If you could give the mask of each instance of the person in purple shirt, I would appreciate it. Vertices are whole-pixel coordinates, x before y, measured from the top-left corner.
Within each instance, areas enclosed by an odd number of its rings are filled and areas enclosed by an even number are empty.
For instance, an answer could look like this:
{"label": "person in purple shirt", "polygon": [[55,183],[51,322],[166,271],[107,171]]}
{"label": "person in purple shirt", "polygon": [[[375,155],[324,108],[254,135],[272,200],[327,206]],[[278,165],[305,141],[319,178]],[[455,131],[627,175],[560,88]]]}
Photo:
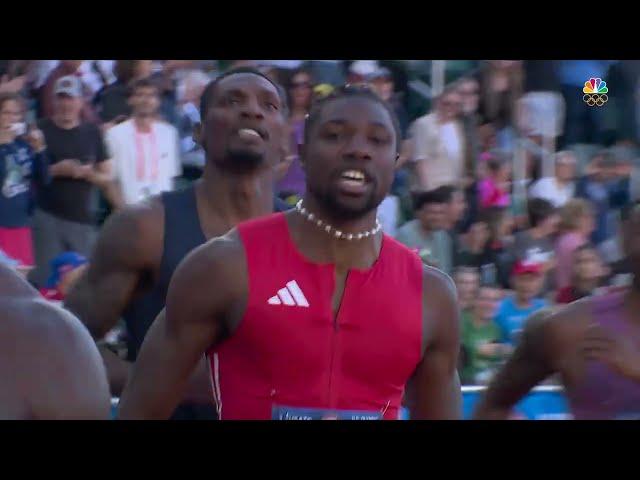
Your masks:
{"label": "person in purple shirt", "polygon": [[513,355],[493,380],[475,413],[475,417],[481,419],[506,419],[515,404],[534,387],[551,375],[560,374],[574,419],[640,419],[640,313],[640,243],[636,239],[640,234],[640,200],[622,210],[622,227],[624,250],[634,275],[634,281],[629,288],[583,299],[528,322],[523,333],[519,344]]}
{"label": "person in purple shirt", "polygon": [[304,69],[297,69],[291,75],[287,87],[287,94],[290,107],[289,124],[291,135],[291,165],[286,173],[276,186],[279,197],[294,205],[305,191],[305,174],[300,163],[298,152],[299,146],[303,143],[305,119],[310,109],[313,97],[313,79],[310,73]]}

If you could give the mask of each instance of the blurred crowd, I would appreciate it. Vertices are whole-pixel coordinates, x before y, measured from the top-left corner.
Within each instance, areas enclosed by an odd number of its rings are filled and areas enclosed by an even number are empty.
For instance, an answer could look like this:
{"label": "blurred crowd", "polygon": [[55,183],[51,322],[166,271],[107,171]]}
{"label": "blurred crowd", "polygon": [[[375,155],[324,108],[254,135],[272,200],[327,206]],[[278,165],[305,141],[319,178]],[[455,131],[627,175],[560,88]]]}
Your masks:
{"label": "blurred crowd", "polygon": [[[514,348],[525,321],[533,313],[628,284],[629,270],[619,248],[618,211],[640,196],[639,61],[359,61],[78,60],[0,61],[0,260],[16,268],[51,301],[60,301],[87,264],[98,230],[110,213],[164,191],[180,188],[200,177],[206,158],[197,140],[200,97],[207,83],[229,68],[248,64],[262,69],[285,89],[289,100],[290,145],[289,166],[275,187],[279,198],[293,206],[305,190],[305,174],[298,157],[306,116],[314,100],[344,83],[365,83],[392,106],[399,120],[403,143],[392,191],[378,210],[385,232],[418,252],[423,261],[450,274],[458,287],[462,324],[461,378],[465,384],[485,384]],[[588,106],[583,99],[583,84],[591,78],[607,80],[609,100],[602,106]]]}

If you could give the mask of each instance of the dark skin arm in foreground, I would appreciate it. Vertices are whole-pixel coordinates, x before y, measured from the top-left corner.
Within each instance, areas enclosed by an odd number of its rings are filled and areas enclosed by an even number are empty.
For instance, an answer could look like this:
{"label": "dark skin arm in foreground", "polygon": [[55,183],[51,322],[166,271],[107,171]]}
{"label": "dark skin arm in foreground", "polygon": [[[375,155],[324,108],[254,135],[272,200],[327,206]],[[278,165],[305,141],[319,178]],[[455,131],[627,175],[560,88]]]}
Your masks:
{"label": "dark skin arm in foreground", "polygon": [[457,305],[456,290],[452,280],[448,276],[436,269],[425,266],[423,277],[423,358],[407,386],[405,402],[410,411],[410,419],[417,420],[448,419],[453,420],[461,419],[461,391],[457,368],[460,345],[459,334],[459,310]]}
{"label": "dark skin arm in foreground", "polygon": [[[157,275],[163,248],[164,212],[159,200],[151,201],[127,208],[111,216],[105,225],[97,242],[88,270],[67,297],[65,306],[80,318],[96,341],[101,340],[109,330],[115,327],[124,310],[134,299],[148,291]],[[112,395],[120,395],[128,379],[132,365],[104,346],[99,347],[106,366]],[[193,402],[206,404],[212,402],[205,363],[202,362],[191,380],[186,399]]]}
{"label": "dark skin arm in foreground", "polygon": [[558,341],[556,330],[567,326],[567,320],[571,320],[571,311],[562,310],[555,313],[547,311],[538,312],[527,321],[519,343],[513,354],[501,370],[494,377],[474,414],[474,419],[497,420],[506,420],[512,412],[513,407],[537,385],[561,369],[556,360],[557,352],[561,348],[567,348]]}
{"label": "dark skin arm in foreground", "polygon": [[110,398],[104,365],[90,335],[78,320],[67,311],[48,303],[22,279],[5,267],[0,265],[0,284],[3,296],[0,300],[0,400],[0,419],[108,419],[110,412]]}
{"label": "dark skin arm in foreground", "polygon": [[[217,345],[235,329],[244,312],[247,296],[247,278],[244,251],[234,229],[225,236],[214,239],[192,251],[178,267],[171,281],[164,314],[160,314],[148,332],[129,382],[123,394],[119,408],[119,417],[123,419],[167,419],[178,403],[187,385],[187,381],[208,348]],[[194,288],[194,285],[211,285],[211,288]]]}

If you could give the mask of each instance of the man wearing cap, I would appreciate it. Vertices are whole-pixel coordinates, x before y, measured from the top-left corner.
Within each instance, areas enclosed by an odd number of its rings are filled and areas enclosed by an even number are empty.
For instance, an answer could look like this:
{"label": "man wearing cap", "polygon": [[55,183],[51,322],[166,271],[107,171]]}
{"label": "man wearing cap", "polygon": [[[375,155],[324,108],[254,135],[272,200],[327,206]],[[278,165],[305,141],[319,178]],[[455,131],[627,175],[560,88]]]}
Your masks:
{"label": "man wearing cap", "polygon": [[55,86],[54,114],[52,118],[43,120],[39,126],[45,137],[50,164],[49,171],[52,181],[47,185],[40,185],[34,217],[33,233],[36,267],[30,279],[40,287],[46,282],[47,267],[51,259],[62,252],[69,250],[88,256],[95,238],[96,188],[107,189],[111,183],[111,167],[99,128],[95,125],[81,121],[81,111],[83,106],[82,85],[76,75],[59,78]]}
{"label": "man wearing cap", "polygon": [[40,105],[42,117],[50,119],[55,116],[56,106],[56,90],[59,80],[64,77],[74,76],[78,80],[81,92],[82,102],[80,117],[86,122],[97,123],[99,119],[90,104],[89,100],[93,93],[88,85],[82,83],[82,79],[86,72],[87,64],[85,60],[61,60],[57,66],[51,71],[42,87],[40,95]]}
{"label": "man wearing cap", "polygon": [[502,333],[502,342],[515,345],[528,317],[535,312],[548,306],[546,300],[538,297],[544,282],[543,266],[537,263],[522,261],[516,261],[512,271],[511,282],[514,289],[514,294],[505,298],[499,306],[495,321]]}

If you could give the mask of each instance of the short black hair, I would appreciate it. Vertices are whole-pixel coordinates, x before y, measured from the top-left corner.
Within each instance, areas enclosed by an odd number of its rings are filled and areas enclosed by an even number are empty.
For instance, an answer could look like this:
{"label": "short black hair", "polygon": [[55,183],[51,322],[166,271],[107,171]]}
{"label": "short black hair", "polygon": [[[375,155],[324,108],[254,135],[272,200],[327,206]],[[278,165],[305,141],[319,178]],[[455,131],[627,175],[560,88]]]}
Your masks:
{"label": "short black hair", "polygon": [[360,98],[372,100],[382,105],[387,111],[391,117],[396,137],[396,151],[400,151],[402,139],[398,118],[393,109],[389,104],[375,93],[369,86],[365,85],[346,84],[334,90],[327,96],[320,98],[313,102],[309,113],[306,118],[304,132],[304,144],[308,143],[309,137],[313,127],[318,120],[322,113],[323,108],[332,101],[344,98]]}
{"label": "short black hair", "polygon": [[205,118],[216,88],[220,81],[230,76],[238,74],[252,74],[263,78],[271,83],[276,89],[283,107],[281,111],[284,116],[288,116],[288,106],[286,93],[282,87],[258,69],[251,67],[238,67],[229,70],[212,80],[205,88],[201,96],[199,105],[201,120]]}
{"label": "short black hair", "polygon": [[546,199],[538,198],[532,198],[527,205],[527,210],[530,226],[535,227],[551,216],[556,213],[556,209],[554,205]]}
{"label": "short black hair", "polygon": [[128,96],[130,97],[134,94],[136,90],[143,88],[151,88],[155,89],[158,95],[160,94],[160,87],[156,82],[149,78],[144,78],[135,80],[129,83],[127,90]]}
{"label": "short black hair", "polygon": [[423,208],[424,205],[433,204],[444,204],[448,203],[447,198],[440,189],[436,189],[428,191],[417,191],[412,193],[413,208],[416,212]]}
{"label": "short black hair", "polygon": [[453,201],[453,197],[456,192],[462,192],[461,188],[451,185],[443,185],[443,186],[436,188],[434,191],[444,199],[444,203],[449,203]]}

